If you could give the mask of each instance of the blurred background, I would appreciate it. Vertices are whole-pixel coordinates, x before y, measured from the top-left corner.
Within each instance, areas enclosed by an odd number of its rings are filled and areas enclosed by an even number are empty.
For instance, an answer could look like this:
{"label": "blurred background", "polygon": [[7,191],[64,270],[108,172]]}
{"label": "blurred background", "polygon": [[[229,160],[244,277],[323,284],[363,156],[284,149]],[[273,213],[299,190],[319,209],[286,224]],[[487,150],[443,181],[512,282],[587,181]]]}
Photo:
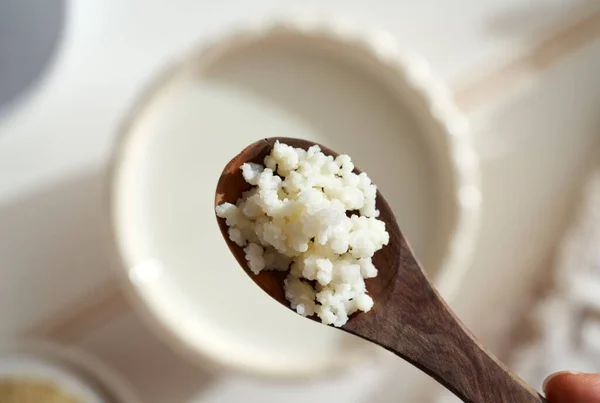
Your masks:
{"label": "blurred background", "polygon": [[600,2],[589,0],[388,1],[244,0],[231,1],[153,0],[0,0],[0,341],[28,336],[77,347],[100,359],[135,389],[143,402],[234,402],[244,400],[267,402],[379,402],[406,401],[431,402],[452,397],[429,386],[420,374],[404,375],[404,368],[367,366],[315,381],[273,381],[207,370],[199,363],[182,360],[165,341],[160,340],[141,323],[122,295],[110,269],[112,258],[103,244],[109,230],[103,183],[117,129],[133,102],[162,68],[191,48],[239,27],[274,18],[313,15],[347,20],[364,27],[387,30],[426,58],[451,88],[456,103],[470,118],[473,144],[479,157],[482,192],[482,218],[472,265],[453,306],[462,319],[491,350],[537,388],[547,373],[559,369],[600,370],[600,105]]}

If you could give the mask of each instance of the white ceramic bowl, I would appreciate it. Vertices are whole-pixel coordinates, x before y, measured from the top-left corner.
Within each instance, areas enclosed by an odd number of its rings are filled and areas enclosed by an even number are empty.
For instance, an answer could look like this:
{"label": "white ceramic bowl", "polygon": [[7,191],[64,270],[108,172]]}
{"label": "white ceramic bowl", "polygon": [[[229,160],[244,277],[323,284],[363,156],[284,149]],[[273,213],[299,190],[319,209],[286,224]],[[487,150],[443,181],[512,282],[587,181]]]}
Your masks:
{"label": "white ceramic bowl", "polygon": [[312,139],[351,156],[362,170],[366,171],[385,194],[413,248],[444,296],[451,298],[467,268],[478,222],[479,198],[477,160],[469,142],[467,120],[457,111],[445,86],[421,58],[401,50],[389,35],[378,32],[367,33],[341,25],[311,21],[283,22],[262,25],[229,35],[183,57],[156,80],[133,108],[121,131],[110,181],[110,203],[116,246],[123,263],[119,271],[138,311],[165,340],[188,357],[255,374],[289,377],[316,375],[348,366],[374,356],[374,346],[339,331],[301,318],[270,299],[240,269],[221,238],[212,207],[215,186],[223,166],[246,145],[262,137],[283,136]]}
{"label": "white ceramic bowl", "polygon": [[134,392],[125,382],[102,363],[78,349],[71,347],[59,346],[52,343],[33,341],[14,343],[5,343],[0,346],[0,379],[26,378],[51,383],[67,393],[86,403],[140,403]]}
{"label": "white ceramic bowl", "polygon": [[50,384],[56,387],[64,393],[87,403],[108,403],[108,400],[92,387],[80,379],[68,369],[56,363],[49,360],[29,355],[19,354],[0,357],[0,381],[3,379],[22,379],[33,380]]}

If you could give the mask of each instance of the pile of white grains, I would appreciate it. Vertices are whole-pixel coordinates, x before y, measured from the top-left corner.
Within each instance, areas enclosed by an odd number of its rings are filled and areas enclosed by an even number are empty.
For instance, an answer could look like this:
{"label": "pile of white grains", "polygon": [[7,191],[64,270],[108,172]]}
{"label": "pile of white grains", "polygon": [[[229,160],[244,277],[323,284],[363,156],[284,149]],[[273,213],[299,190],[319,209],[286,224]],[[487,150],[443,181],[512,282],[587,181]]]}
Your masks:
{"label": "pile of white grains", "polygon": [[243,194],[236,204],[224,203],[216,207],[217,215],[227,220],[230,239],[244,249],[249,269],[256,274],[264,270],[290,271],[284,283],[286,297],[294,310],[305,316],[317,315],[325,325],[343,326],[355,311],[370,311],[374,302],[367,293],[364,279],[375,277],[378,273],[372,262],[373,254],[389,242],[389,237],[384,222],[377,219],[379,212],[376,208],[376,187],[365,173],[353,174],[354,166],[349,156],[341,155],[336,158],[323,154],[318,146],[311,146],[308,151],[276,142],[270,154],[264,160],[264,166],[253,163],[244,163],[241,168],[244,179],[254,187]]}

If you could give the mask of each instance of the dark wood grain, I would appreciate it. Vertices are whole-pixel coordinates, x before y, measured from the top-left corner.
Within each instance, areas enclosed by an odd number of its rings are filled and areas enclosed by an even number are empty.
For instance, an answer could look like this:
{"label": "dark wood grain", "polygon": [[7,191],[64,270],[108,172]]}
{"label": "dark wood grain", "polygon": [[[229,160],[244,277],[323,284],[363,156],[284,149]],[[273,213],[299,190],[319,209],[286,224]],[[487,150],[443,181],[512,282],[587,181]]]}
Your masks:
{"label": "dark wood grain", "polygon": [[[411,250],[398,225],[390,207],[379,191],[377,197],[377,207],[390,235],[390,244],[377,252],[372,260],[379,271],[378,277],[366,280],[368,292],[376,303],[370,312],[354,314],[341,330],[378,344],[414,365],[435,379],[465,402],[480,403],[532,403],[545,402],[544,398],[501,364],[496,358],[486,351],[449,308],[431,284]],[[215,206],[224,202],[234,203],[250,187],[242,178],[240,167],[245,162],[262,163],[264,158],[270,151],[276,140],[289,145],[306,149],[315,144],[305,140],[290,138],[269,138],[251,144],[227,164],[218,182],[215,199]],[[248,270],[242,248],[229,240],[226,223],[218,217],[220,229],[233,255],[256,284],[279,302],[289,307],[283,292],[283,283],[286,273],[267,271],[255,275]],[[336,152],[319,144],[325,154],[337,156]]]}

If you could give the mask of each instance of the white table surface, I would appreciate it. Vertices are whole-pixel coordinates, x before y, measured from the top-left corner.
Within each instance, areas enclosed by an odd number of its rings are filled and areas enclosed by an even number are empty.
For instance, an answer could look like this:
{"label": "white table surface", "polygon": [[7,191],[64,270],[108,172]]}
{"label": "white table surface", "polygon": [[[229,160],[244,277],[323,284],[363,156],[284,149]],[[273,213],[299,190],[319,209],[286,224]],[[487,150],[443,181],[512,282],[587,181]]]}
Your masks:
{"label": "white table surface", "polygon": [[[102,175],[119,120],[142,87],[171,57],[239,23],[250,22],[270,16],[307,12],[350,17],[367,26],[387,28],[427,57],[448,81],[457,86],[479,78],[488,67],[519,55],[587,5],[575,0],[509,0],[444,2],[434,1],[302,1],[262,0],[233,2],[112,0],[94,1],[69,1],[66,33],[54,62],[36,88],[4,114],[0,121],[0,324],[0,337],[11,337],[96,289],[98,285],[111,281],[110,258],[101,244],[107,230],[102,201]],[[456,308],[470,326],[492,346],[502,346],[502,319],[518,310],[518,298],[507,298],[506,289],[523,298],[565,224],[590,160],[599,155],[600,111],[600,43],[596,41],[579,50],[504,98],[469,111],[474,123],[475,141],[482,158],[484,205],[483,228],[470,277]],[[294,401],[395,402],[399,399],[422,401],[423,389],[413,387],[412,381],[427,382],[416,372],[390,358],[382,365],[321,382],[276,384],[228,375],[214,376],[183,362],[157,340],[128,311],[79,343],[122,372],[141,391],[145,402],[228,402],[244,400],[265,402]],[[401,371],[404,382],[396,380]]]}

